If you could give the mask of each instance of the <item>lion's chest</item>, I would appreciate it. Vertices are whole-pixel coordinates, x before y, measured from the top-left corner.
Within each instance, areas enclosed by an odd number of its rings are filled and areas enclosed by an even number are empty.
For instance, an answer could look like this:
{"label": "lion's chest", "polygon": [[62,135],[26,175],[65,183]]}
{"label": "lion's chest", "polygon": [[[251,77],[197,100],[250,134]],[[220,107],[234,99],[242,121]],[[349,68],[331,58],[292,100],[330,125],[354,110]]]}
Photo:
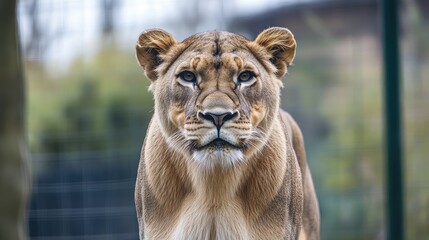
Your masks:
{"label": "lion's chest", "polygon": [[217,206],[201,202],[194,198],[190,197],[183,206],[176,226],[171,236],[171,239],[205,239],[209,240],[222,239],[249,239],[249,230],[241,207],[237,201],[232,200]]}

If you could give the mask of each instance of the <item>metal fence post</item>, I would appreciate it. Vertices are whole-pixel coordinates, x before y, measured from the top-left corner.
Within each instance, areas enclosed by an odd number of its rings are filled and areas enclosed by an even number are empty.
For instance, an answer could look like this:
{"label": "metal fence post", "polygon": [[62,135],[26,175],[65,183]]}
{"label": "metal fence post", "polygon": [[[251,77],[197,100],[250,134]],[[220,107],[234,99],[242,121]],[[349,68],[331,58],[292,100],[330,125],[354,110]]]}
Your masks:
{"label": "metal fence post", "polygon": [[392,240],[400,240],[404,239],[403,208],[403,187],[401,159],[402,155],[401,146],[401,107],[400,102],[401,98],[400,89],[400,71],[398,37],[398,0],[382,0],[382,19],[383,35],[382,40],[383,52],[384,90],[385,112],[385,139],[387,172],[386,176],[387,192],[387,239]]}

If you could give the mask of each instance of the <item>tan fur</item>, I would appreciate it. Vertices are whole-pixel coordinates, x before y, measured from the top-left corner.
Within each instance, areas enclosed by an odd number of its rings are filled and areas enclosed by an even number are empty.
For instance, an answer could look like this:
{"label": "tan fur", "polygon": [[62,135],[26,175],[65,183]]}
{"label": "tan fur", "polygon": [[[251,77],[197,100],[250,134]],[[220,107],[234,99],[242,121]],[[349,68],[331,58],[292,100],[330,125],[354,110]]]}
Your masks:
{"label": "tan fur", "polygon": [[[270,28],[261,33],[253,42],[241,36],[225,32],[210,32],[194,35],[178,44],[171,35],[161,30],[150,30],[142,33],[136,45],[137,59],[152,82],[150,87],[155,99],[155,111],[143,145],[136,184],[135,199],[141,239],[315,239],[319,239],[319,209],[310,173],[307,165],[301,131],[290,115],[279,109],[281,79],[294,59],[296,44],[291,32],[283,28]],[[246,81],[239,81],[241,74],[250,71],[253,77]],[[183,72],[191,72],[196,77],[191,81],[183,80]],[[222,125],[217,125],[217,116],[223,116]]]}

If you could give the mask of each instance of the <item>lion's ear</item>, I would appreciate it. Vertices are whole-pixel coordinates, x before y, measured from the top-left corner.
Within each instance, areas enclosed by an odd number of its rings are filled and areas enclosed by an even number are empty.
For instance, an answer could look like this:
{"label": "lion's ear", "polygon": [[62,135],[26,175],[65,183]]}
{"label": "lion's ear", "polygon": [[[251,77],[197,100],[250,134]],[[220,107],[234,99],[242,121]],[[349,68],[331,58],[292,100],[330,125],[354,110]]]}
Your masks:
{"label": "lion's ear", "polygon": [[265,30],[259,34],[255,40],[257,44],[263,47],[271,54],[270,61],[276,66],[277,70],[276,74],[280,79],[285,74],[287,70],[287,66],[291,65],[293,60],[295,56],[296,48],[296,42],[292,33],[288,29],[279,27],[273,27]]}
{"label": "lion's ear", "polygon": [[157,74],[156,69],[162,62],[162,55],[166,53],[172,46],[176,44],[176,40],[168,33],[162,30],[158,29],[154,29],[143,32],[140,36],[136,44],[136,54],[138,61],[145,71],[148,78],[153,81],[158,78]]}

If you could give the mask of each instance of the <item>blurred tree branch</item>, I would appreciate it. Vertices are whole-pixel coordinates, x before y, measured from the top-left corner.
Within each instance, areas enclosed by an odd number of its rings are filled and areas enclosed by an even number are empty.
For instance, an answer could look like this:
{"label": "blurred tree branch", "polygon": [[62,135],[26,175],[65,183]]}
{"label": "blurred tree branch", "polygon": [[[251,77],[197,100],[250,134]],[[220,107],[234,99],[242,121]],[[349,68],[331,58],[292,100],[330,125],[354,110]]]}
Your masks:
{"label": "blurred tree branch", "polygon": [[[46,8],[46,4],[42,5],[39,0],[21,0],[20,6],[22,6],[23,14],[26,16],[20,20],[23,21],[23,19],[27,19],[25,25],[28,26],[29,35],[23,39],[23,48],[24,54],[27,58],[32,59],[36,59],[43,58],[46,51],[49,47],[54,41],[54,39],[61,37],[64,33],[64,29],[59,25],[52,20],[53,11],[48,11],[42,8]],[[51,14],[47,16],[47,14]]]}
{"label": "blurred tree branch", "polygon": [[24,50],[27,55],[32,56],[38,56],[40,50],[39,46],[41,41],[42,35],[41,25],[39,19],[38,20],[39,7],[38,0],[34,0],[34,1],[27,2],[28,6],[25,9],[28,16],[30,20],[30,37],[26,44],[25,43],[25,48]]}
{"label": "blurred tree branch", "polygon": [[119,1],[115,0],[102,0],[101,5],[101,10],[102,14],[101,15],[101,25],[103,37],[111,37],[113,36],[115,20],[116,20],[116,10],[120,3]]}
{"label": "blurred tree branch", "polygon": [[8,239],[19,240],[26,239],[26,217],[25,210],[27,203],[29,184],[29,178],[27,164],[27,147],[25,138],[24,115],[24,82],[17,33],[16,8],[16,0],[0,1],[0,80],[1,84],[0,91],[0,183],[0,239]]}

